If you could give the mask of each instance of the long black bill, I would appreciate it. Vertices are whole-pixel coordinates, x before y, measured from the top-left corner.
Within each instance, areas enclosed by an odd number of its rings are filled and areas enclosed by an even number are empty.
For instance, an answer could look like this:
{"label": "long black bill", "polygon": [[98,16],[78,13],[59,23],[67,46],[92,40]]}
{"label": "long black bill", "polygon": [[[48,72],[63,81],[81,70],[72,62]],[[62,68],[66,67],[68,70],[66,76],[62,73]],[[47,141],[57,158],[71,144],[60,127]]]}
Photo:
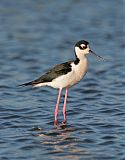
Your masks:
{"label": "long black bill", "polygon": [[91,50],[90,49],[90,53],[94,54],[97,58],[104,60],[106,60],[104,58],[98,55]]}

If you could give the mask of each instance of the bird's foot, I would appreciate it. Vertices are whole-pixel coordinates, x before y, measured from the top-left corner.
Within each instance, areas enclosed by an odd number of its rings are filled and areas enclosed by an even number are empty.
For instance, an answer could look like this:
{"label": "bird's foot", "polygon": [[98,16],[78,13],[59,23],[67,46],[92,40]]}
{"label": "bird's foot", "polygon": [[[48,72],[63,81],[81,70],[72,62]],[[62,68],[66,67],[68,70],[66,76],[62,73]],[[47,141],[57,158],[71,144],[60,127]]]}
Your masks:
{"label": "bird's foot", "polygon": [[58,124],[58,120],[54,120],[54,126],[57,126]]}
{"label": "bird's foot", "polygon": [[66,121],[65,119],[62,123],[62,125],[66,125]]}

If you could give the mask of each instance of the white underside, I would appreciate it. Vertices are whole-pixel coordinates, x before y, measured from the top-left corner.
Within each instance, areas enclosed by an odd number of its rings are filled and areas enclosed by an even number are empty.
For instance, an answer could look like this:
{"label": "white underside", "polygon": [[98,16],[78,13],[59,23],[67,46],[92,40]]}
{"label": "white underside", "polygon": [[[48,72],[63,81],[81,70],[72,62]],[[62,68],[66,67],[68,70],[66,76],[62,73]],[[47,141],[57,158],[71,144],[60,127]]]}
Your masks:
{"label": "white underside", "polygon": [[63,75],[55,79],[51,82],[44,83],[40,83],[34,86],[35,87],[49,86],[55,88],[59,88],[72,87],[70,86],[74,85],[80,81],[85,75],[87,71],[87,58],[85,57],[78,63],[78,65],[73,64],[75,63],[70,64],[72,65],[72,71],[65,75]]}

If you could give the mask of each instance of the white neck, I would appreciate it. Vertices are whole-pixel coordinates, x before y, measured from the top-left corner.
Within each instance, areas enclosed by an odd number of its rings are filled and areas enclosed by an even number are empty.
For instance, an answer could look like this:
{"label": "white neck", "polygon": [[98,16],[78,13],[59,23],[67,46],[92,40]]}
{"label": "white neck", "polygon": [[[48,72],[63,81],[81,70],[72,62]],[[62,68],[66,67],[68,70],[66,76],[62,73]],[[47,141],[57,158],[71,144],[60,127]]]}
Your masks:
{"label": "white neck", "polygon": [[82,51],[79,47],[75,47],[75,49],[76,57],[81,60],[85,58],[86,58],[86,54],[90,53],[89,52],[89,48],[87,48],[83,50]]}

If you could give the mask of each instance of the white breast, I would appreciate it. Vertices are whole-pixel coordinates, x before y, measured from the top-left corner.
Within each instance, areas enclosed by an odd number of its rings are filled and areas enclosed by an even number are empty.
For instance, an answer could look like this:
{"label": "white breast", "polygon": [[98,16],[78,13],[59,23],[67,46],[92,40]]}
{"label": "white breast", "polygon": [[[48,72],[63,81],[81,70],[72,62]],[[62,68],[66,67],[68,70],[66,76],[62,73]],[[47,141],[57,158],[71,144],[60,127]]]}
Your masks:
{"label": "white breast", "polygon": [[76,66],[73,61],[72,65],[71,63],[72,67],[72,71],[65,75],[63,75],[59,77],[52,81],[53,82],[48,83],[49,86],[56,88],[64,88],[68,86],[69,87],[70,87],[75,84],[77,83],[83,78],[87,71],[87,64],[88,66],[87,62],[87,58],[85,57],[84,59],[80,60],[80,61]]}
{"label": "white breast", "polygon": [[84,59],[80,60],[80,63],[79,61],[78,65],[73,64],[72,67],[73,65],[73,69],[75,73],[74,75],[75,77],[75,83],[79,82],[85,75],[87,72],[87,70],[88,64],[86,56]]}

